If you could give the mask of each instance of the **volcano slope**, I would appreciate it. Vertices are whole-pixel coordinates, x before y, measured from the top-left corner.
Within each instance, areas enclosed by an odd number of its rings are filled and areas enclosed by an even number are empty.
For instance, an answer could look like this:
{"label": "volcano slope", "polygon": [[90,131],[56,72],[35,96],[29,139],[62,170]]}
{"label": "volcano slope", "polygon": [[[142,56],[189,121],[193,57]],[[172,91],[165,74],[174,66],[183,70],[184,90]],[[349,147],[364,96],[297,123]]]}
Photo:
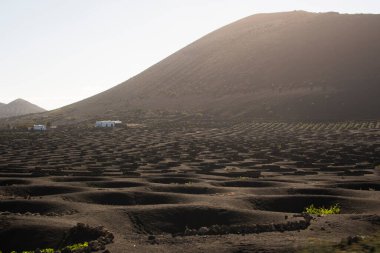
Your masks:
{"label": "volcano slope", "polygon": [[163,116],[159,113],[185,112],[183,113],[210,115],[225,119],[237,119],[258,118],[283,120],[298,119],[339,120],[376,119],[380,118],[380,102],[378,98],[380,93],[380,43],[380,15],[355,15],[332,13],[311,13],[300,11],[293,12],[253,15],[224,27],[205,36],[127,81],[93,97],[46,114],[53,120],[62,121],[68,117],[79,120],[102,117],[129,118],[136,113]]}
{"label": "volcano slope", "polygon": [[[93,227],[103,226],[115,236],[113,242],[105,247],[112,252],[295,252],[309,246],[328,245],[337,245],[342,239],[357,235],[372,236],[380,231],[380,121],[362,122],[318,123],[244,123],[228,125],[209,125],[201,127],[197,124],[172,124],[165,127],[154,125],[136,128],[97,129],[63,127],[45,132],[31,132],[19,130],[0,130],[0,242],[3,252],[27,250],[56,246],[75,223],[83,223]],[[302,214],[305,208],[313,204],[317,207],[328,207],[338,204],[342,213],[326,216],[311,216]],[[87,240],[98,237],[87,232],[81,236]]]}

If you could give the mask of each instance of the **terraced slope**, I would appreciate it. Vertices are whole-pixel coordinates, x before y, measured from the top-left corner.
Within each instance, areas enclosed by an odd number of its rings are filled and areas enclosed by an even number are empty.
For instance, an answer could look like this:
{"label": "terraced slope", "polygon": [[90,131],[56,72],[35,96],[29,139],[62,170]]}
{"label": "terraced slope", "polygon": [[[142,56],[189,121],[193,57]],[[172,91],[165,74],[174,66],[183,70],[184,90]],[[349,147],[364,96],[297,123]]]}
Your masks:
{"label": "terraced slope", "polygon": [[[246,252],[294,252],[305,247],[324,245],[336,245],[346,238],[369,238],[380,231],[380,121],[362,122],[318,123],[242,123],[231,126],[217,127],[200,127],[196,125],[135,128],[95,129],[62,127],[48,132],[30,132],[26,130],[0,130],[0,246],[4,253],[38,248],[53,247],[58,248],[63,234],[78,223],[83,223],[95,228],[102,226],[115,236],[112,244],[105,243],[110,252],[152,252],[223,252],[227,253]],[[322,216],[302,214],[309,205],[327,208],[337,204],[341,210],[340,214]],[[85,229],[74,243],[92,240],[100,236]]]}

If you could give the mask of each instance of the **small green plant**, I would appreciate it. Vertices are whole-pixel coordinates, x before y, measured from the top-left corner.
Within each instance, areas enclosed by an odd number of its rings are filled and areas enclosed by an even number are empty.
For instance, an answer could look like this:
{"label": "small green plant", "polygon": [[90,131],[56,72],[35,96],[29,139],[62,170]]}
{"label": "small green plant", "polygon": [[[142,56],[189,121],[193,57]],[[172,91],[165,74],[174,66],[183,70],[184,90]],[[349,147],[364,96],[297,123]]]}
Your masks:
{"label": "small green plant", "polygon": [[41,250],[41,253],[54,253],[55,252],[54,249],[50,248],[45,249]]}
{"label": "small green plant", "polygon": [[304,212],[308,214],[326,215],[333,214],[339,214],[341,211],[341,209],[338,204],[333,205],[328,208],[322,207],[316,207],[312,204],[308,207],[306,207]]}
{"label": "small green plant", "polygon": [[[89,243],[87,242],[83,242],[85,243],[79,243],[67,246],[64,249],[68,249],[70,253],[71,252],[75,252],[79,250],[88,248],[89,247]],[[63,249],[59,250],[55,250],[52,248],[47,248],[39,250],[41,251],[39,252],[43,253],[50,253],[61,252]],[[35,251],[21,251],[20,253],[35,253]],[[11,251],[11,253],[18,253],[17,251]],[[1,249],[0,252],[1,253],[2,253]]]}
{"label": "small green plant", "polygon": [[85,243],[80,243],[68,246],[66,248],[70,249],[71,251],[75,251],[81,249],[87,248],[89,246],[88,242],[83,242]]}

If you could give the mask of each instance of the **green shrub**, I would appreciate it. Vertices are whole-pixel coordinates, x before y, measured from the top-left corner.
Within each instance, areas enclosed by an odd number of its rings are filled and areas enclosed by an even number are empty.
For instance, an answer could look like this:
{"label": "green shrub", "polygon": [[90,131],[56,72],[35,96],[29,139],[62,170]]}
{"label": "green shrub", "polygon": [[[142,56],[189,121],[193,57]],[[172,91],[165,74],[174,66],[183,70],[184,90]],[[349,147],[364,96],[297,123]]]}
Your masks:
{"label": "green shrub", "polygon": [[50,248],[45,249],[41,250],[41,253],[54,253],[55,252],[54,249]]}
{"label": "green shrub", "polygon": [[333,205],[328,208],[320,207],[315,207],[313,204],[308,207],[305,208],[305,213],[311,214],[324,215],[335,214],[339,214],[341,211],[341,209],[338,204]]}
{"label": "green shrub", "polygon": [[[71,251],[75,252],[77,250],[88,248],[89,246],[88,242],[83,242],[85,243],[79,243],[67,246],[65,248],[69,249]],[[49,253],[62,252],[59,250],[55,250],[52,248],[47,248],[45,249],[41,249],[40,252],[43,253]],[[35,251],[21,251],[21,253],[35,253]],[[16,251],[11,251],[11,253],[19,253]],[[1,253],[2,253],[1,249],[0,252]]]}
{"label": "green shrub", "polygon": [[71,249],[69,250],[73,251],[86,248],[89,246],[88,242],[83,242],[85,243],[80,243],[68,246],[65,248]]}

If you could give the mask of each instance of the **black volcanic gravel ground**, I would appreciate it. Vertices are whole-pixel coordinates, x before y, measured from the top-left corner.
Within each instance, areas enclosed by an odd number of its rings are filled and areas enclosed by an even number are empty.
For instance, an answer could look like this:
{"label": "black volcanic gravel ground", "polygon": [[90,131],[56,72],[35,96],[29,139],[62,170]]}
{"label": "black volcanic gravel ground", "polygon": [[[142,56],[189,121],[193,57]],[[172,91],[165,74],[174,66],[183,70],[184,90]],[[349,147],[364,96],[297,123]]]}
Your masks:
{"label": "black volcanic gravel ground", "polygon": [[[205,127],[168,125],[110,129],[74,128],[60,128],[44,132],[5,130],[0,131],[0,231],[7,238],[23,224],[23,231],[33,231],[37,238],[47,238],[52,230],[62,234],[63,229],[81,222],[94,227],[103,226],[115,235],[114,243],[106,246],[112,252],[290,252],[316,239],[322,242],[337,243],[346,236],[359,234],[368,235],[380,230],[380,121],[367,122],[319,123],[242,123],[231,126]],[[339,203],[343,214],[310,218],[299,214],[310,204],[327,207]],[[11,243],[0,238],[0,246]],[[26,236],[19,241],[28,241]]]}

